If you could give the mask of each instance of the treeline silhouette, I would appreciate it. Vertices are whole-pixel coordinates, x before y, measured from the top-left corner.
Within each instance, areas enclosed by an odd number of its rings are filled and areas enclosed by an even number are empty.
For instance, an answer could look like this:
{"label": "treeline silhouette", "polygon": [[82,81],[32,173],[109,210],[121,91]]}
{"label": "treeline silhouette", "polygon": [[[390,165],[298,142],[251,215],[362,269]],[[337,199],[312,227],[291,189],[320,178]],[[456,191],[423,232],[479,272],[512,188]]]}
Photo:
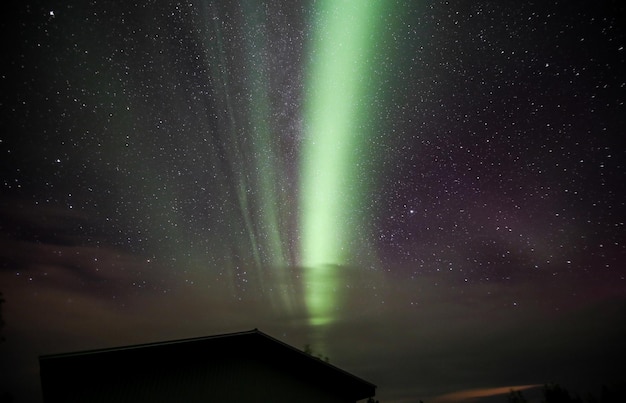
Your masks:
{"label": "treeline silhouette", "polygon": [[[542,403],[621,403],[626,402],[626,389],[623,387],[614,387],[602,386],[600,396],[596,397],[589,392],[584,398],[577,395],[571,395],[569,391],[557,384],[546,384],[543,388],[543,396]],[[529,403],[521,391],[512,390],[508,396],[508,403]]]}

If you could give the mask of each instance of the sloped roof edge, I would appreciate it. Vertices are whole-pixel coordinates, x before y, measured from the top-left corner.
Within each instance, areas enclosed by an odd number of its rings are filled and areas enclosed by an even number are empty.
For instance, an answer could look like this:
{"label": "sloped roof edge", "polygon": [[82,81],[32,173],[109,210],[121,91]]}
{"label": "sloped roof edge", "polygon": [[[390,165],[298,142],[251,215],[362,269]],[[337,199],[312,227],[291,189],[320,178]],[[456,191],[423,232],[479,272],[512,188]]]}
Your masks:
{"label": "sloped roof edge", "polygon": [[95,349],[64,353],[41,355],[39,357],[39,362],[49,361],[53,361],[57,359],[61,359],[85,356],[96,356],[100,354],[119,352],[127,350],[139,350],[157,347],[168,346],[223,339],[230,339],[240,337],[252,337],[256,336],[271,342],[290,352],[295,356],[300,356],[302,360],[309,360],[315,366],[320,366],[341,376],[351,379],[355,382],[366,385],[370,388],[376,389],[376,385],[361,378],[355,375],[290,345],[265,333],[256,328],[251,330],[213,335],[188,338],[166,341],[162,341],[115,347]]}
{"label": "sloped roof edge", "polygon": [[247,335],[259,333],[267,337],[270,337],[261,332],[256,329],[252,330],[228,333],[207,336],[203,336],[188,338],[165,341],[149,342],[123,346],[84,350],[72,352],[48,354],[39,355],[40,360],[60,358],[104,353],[127,350],[132,350],[169,345],[182,344],[192,342],[216,339],[243,335]]}

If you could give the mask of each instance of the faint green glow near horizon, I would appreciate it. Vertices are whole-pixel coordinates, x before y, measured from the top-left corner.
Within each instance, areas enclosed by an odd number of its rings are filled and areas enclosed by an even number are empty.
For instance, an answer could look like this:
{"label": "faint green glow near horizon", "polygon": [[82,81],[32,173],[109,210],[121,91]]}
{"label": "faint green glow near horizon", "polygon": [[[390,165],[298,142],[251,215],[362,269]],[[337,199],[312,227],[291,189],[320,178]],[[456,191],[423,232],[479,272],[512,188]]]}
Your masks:
{"label": "faint green glow near horizon", "polygon": [[312,325],[320,325],[332,322],[333,311],[337,302],[337,268],[349,261],[355,232],[360,219],[357,213],[360,195],[354,184],[360,155],[358,151],[368,136],[359,127],[359,123],[365,118],[363,106],[369,80],[369,61],[376,36],[376,25],[384,0],[363,1],[359,0],[324,0],[316,3],[313,40],[308,50],[310,59],[307,73],[305,107],[305,136],[301,163],[300,212],[300,229],[301,233],[300,254],[301,263],[305,270],[306,293],[305,298]]}

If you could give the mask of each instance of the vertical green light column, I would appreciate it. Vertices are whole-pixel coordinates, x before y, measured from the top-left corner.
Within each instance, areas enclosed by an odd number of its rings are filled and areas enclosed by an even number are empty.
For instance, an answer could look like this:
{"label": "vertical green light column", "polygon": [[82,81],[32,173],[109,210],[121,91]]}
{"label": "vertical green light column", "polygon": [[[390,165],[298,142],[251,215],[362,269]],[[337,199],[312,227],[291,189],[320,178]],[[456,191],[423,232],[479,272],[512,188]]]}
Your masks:
{"label": "vertical green light column", "polygon": [[367,120],[365,105],[369,103],[367,97],[371,69],[369,65],[376,36],[376,26],[381,17],[381,10],[384,0],[324,0],[315,2],[314,34],[308,50],[309,63],[307,73],[305,105],[305,136],[301,156],[300,219],[300,259],[305,271],[306,301],[311,325],[320,325],[332,322],[337,299],[337,272],[339,266],[348,262],[352,253],[351,249],[360,218],[358,214],[361,190],[355,184],[355,177],[360,160],[367,157],[362,151],[368,135],[362,128],[362,121]]}
{"label": "vertical green light column", "polygon": [[[285,191],[287,178],[281,174],[283,163],[277,142],[273,140],[276,134],[273,130],[272,119],[272,108],[270,94],[271,72],[267,39],[265,7],[263,3],[256,0],[244,0],[243,5],[246,29],[245,33],[246,53],[249,64],[247,69],[249,88],[250,132],[248,136],[253,152],[248,157],[255,169],[250,174],[256,185],[256,196],[254,200],[257,214],[258,247],[262,252],[262,267],[257,268],[263,271],[269,268],[272,272],[273,283],[269,288],[276,287],[276,291],[270,293],[271,300],[275,307],[291,312],[292,306],[292,299],[289,293],[285,291],[288,287],[288,277],[285,269],[290,264],[287,244],[284,239],[285,230],[281,207],[285,205],[286,196]],[[264,273],[259,273],[262,287]]]}

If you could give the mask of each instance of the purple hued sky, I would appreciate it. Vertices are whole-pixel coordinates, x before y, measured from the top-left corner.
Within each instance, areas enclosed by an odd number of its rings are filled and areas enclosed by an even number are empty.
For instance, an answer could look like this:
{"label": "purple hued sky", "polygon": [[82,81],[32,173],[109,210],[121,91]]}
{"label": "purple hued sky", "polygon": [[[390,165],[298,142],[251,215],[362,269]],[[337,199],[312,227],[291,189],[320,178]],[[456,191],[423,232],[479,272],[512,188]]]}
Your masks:
{"label": "purple hued sky", "polygon": [[510,388],[554,382],[580,394],[597,393],[602,384],[626,382],[626,282],[625,195],[626,61],[625,6],[620,1],[275,1],[46,1],[24,2],[1,18],[5,49],[0,73],[0,287],[5,341],[0,344],[0,392],[7,391],[19,402],[40,402],[38,355],[258,329],[299,349],[307,345],[336,365],[377,385],[380,402],[463,402],[473,398],[504,402]]}

